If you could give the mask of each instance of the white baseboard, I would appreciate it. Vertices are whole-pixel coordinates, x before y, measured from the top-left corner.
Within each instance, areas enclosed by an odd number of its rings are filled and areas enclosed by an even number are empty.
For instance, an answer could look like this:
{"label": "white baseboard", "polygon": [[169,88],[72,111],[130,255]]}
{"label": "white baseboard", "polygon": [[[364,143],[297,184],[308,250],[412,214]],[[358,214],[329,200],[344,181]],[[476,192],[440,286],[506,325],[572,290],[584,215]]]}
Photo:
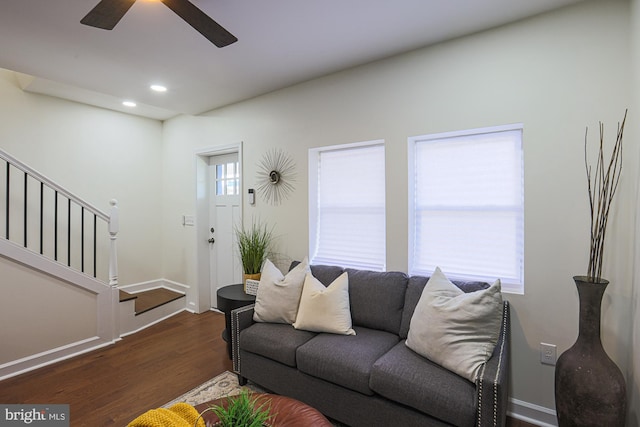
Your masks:
{"label": "white baseboard", "polygon": [[[117,337],[112,340],[96,337],[87,339],[49,350],[0,365],[0,381],[12,377],[74,357],[112,344],[121,339]],[[123,336],[130,335],[185,310],[185,301],[176,301],[158,309],[155,313],[145,313],[133,321],[123,320],[121,316],[118,320],[124,333],[118,335]],[[186,294],[189,286],[165,279],[158,279],[151,281],[117,287],[127,292],[134,293],[152,289],[163,288],[170,289],[179,293]],[[133,301],[121,303],[116,313],[120,313],[124,306],[130,306],[131,317],[133,318]]]}
{"label": "white baseboard", "polygon": [[97,337],[93,337],[81,341],[49,350],[0,365],[0,381],[15,376],[37,369],[101,348],[110,345],[119,340],[106,341]]}
{"label": "white baseboard", "polygon": [[507,413],[510,417],[535,425],[545,427],[558,427],[556,411],[551,409],[516,399],[510,398]]}
{"label": "white baseboard", "polygon": [[119,285],[118,288],[119,289],[129,293],[135,293],[154,289],[163,288],[172,290],[179,293],[186,294],[188,289],[191,288],[187,285],[183,284],[166,279],[161,278],[157,279],[128,285]]}

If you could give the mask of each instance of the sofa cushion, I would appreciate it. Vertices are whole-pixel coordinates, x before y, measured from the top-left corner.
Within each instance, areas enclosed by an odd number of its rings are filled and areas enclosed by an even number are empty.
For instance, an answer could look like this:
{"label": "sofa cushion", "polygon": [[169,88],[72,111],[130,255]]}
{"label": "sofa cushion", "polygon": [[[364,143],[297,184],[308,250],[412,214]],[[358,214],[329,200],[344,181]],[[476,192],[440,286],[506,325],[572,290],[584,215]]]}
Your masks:
{"label": "sofa cushion", "polygon": [[[342,267],[337,266],[317,265],[311,265],[310,268],[313,275],[322,283],[326,286],[332,282],[346,270]],[[291,270],[301,263],[300,261],[292,261],[289,268]]]}
{"label": "sofa cushion", "polygon": [[391,400],[413,408],[453,425],[460,426],[474,426],[476,414],[476,393],[474,384],[423,357],[412,351],[401,341],[388,352],[378,359],[372,367],[370,383],[371,390]]}
{"label": "sofa cushion", "polygon": [[297,317],[293,328],[310,331],[350,335],[355,335],[352,325],[349,298],[349,284],[348,275],[346,271],[326,287],[311,274],[307,273],[304,283]]}
{"label": "sofa cushion", "polygon": [[326,286],[327,286],[345,272],[344,268],[337,266],[315,265],[311,265],[310,267],[312,275]]}
{"label": "sofa cushion", "polygon": [[[401,325],[399,334],[402,339],[406,339],[408,334],[411,320],[416,306],[429,279],[429,277],[421,276],[411,276],[408,280],[408,284],[405,296],[404,309],[403,309]],[[454,280],[453,283],[465,292],[473,292],[479,290],[488,288],[489,284],[485,282],[475,281],[460,281]]]}
{"label": "sofa cushion", "polygon": [[260,355],[292,367],[296,367],[296,349],[314,337],[316,334],[312,332],[296,330],[291,325],[271,323],[255,323],[240,333],[239,340],[240,348],[246,351]]}
{"label": "sofa cushion", "polygon": [[369,395],[373,394],[369,386],[371,368],[377,359],[399,342],[397,335],[386,332],[356,326],[356,335],[319,334],[301,346],[297,350],[297,368],[302,372],[335,384]]}
{"label": "sofa cushion", "polygon": [[474,382],[483,364],[490,358],[499,336],[501,323],[503,302],[501,292],[500,279],[485,290],[466,293],[447,279],[440,269],[436,270],[425,287],[412,317],[406,345],[417,353]]}
{"label": "sofa cushion", "polygon": [[276,266],[271,261],[267,259],[263,267],[255,303],[254,314],[253,318],[257,322],[262,322],[285,323],[292,324],[296,319],[302,288],[306,275],[310,270],[306,256],[303,261],[290,271],[284,276]]}
{"label": "sofa cushion", "polygon": [[377,272],[351,269],[347,269],[349,276],[349,289],[351,305],[352,324],[399,334],[408,280],[407,274],[400,272]]}

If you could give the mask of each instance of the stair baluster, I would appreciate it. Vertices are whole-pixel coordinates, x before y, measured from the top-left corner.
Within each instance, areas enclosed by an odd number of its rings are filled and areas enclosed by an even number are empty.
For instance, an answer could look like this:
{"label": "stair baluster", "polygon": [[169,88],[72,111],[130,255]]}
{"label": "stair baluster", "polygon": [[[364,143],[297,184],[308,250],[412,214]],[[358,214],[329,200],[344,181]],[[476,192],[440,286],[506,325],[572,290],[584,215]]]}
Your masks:
{"label": "stair baluster", "polygon": [[[27,249],[74,269],[99,279],[98,275],[102,272],[103,281],[112,286],[117,286],[118,281],[116,240],[119,229],[117,200],[110,200],[110,214],[104,212],[66,190],[51,180],[0,149],[0,157],[5,163],[4,185],[5,195],[4,199],[5,209],[0,209],[5,215],[5,227],[4,238]],[[104,243],[105,253],[107,250],[107,238],[109,239],[108,250],[109,259],[104,265],[104,269],[98,269],[99,241]],[[92,242],[87,245],[85,241],[91,231],[85,230],[86,220],[85,215],[93,215],[93,231]],[[98,221],[105,224],[109,235],[98,235]],[[59,212],[60,197],[66,198],[66,221],[64,221],[65,212]],[[59,258],[59,249],[63,249],[66,243],[66,260]],[[66,225],[66,242],[58,240]],[[91,270],[85,258],[92,255],[93,267]],[[23,173],[23,180],[17,179],[16,174]],[[19,232],[20,217],[22,217],[22,233]],[[37,220],[33,215],[34,210],[39,211]],[[15,236],[22,234],[22,243]],[[79,212],[79,218],[76,218],[75,212]],[[39,184],[39,190],[34,186]]]}

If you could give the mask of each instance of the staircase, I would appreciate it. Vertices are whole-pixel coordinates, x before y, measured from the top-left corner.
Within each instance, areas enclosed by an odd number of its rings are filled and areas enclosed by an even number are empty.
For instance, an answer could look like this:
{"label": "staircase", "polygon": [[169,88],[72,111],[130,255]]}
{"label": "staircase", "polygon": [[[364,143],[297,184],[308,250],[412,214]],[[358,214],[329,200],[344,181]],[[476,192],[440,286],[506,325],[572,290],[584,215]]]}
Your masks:
{"label": "staircase", "polygon": [[120,290],[119,293],[119,300],[121,303],[127,301],[134,300],[134,312],[136,316],[144,313],[169,303],[185,296],[186,295],[163,288],[158,288],[133,294]]}
{"label": "staircase", "polygon": [[[186,299],[184,294],[161,288],[149,289],[134,287],[136,292],[128,293],[118,288],[118,272],[116,244],[119,225],[117,201],[112,200],[107,214],[0,149],[0,273],[2,290],[23,301],[35,298],[34,289],[46,289],[47,296],[60,290],[64,293],[59,297],[52,297],[53,304],[41,303],[49,309],[60,300],[67,304],[65,295],[81,295],[82,304],[76,308],[86,316],[79,322],[66,313],[75,307],[60,308],[60,313],[51,308],[51,316],[40,321],[27,310],[7,301],[3,307],[5,317],[16,324],[15,330],[2,337],[21,344],[0,350],[0,380],[68,357],[113,343],[123,337],[185,309]],[[64,335],[66,340],[59,344],[39,343],[44,335]],[[70,328],[85,330],[68,338]],[[83,329],[75,325],[83,322],[88,325]]]}
{"label": "staircase", "polygon": [[136,332],[175,314],[185,309],[186,305],[186,298],[185,294],[164,288],[156,288],[134,293],[129,293],[119,289],[120,327],[120,336],[125,336]]}

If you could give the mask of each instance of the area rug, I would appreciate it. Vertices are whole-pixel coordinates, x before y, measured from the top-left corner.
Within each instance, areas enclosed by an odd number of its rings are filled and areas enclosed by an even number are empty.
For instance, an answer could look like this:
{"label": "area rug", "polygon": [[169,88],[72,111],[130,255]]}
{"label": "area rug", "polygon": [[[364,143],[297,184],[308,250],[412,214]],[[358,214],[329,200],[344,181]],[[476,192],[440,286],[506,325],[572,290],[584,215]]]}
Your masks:
{"label": "area rug", "polygon": [[195,405],[213,400],[222,397],[232,396],[240,393],[244,387],[255,392],[263,392],[265,391],[256,385],[249,382],[244,386],[239,386],[237,375],[226,370],[225,372],[197,387],[180,396],[162,407],[169,407],[178,402],[184,402],[195,406]]}
{"label": "area rug", "polygon": [[[169,402],[162,407],[167,408],[178,402],[184,402],[195,406],[202,403],[222,397],[232,396],[240,393],[245,388],[255,392],[264,393],[265,390],[249,381],[245,386],[239,386],[237,375],[226,370],[225,372]],[[330,420],[334,427],[346,427],[348,426],[331,419]]]}

